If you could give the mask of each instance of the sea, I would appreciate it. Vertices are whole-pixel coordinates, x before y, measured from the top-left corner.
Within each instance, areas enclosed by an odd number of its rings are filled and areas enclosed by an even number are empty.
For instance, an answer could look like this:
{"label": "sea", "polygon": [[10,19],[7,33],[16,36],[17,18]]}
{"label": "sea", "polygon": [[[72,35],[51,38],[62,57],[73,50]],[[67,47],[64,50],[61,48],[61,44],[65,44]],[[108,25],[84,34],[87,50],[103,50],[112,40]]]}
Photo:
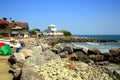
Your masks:
{"label": "sea", "polygon": [[116,40],[119,42],[75,42],[71,43],[72,45],[83,46],[87,48],[97,48],[103,53],[109,53],[110,48],[111,49],[115,49],[120,48],[120,35],[73,35],[81,38],[94,38],[105,39],[112,40]]}

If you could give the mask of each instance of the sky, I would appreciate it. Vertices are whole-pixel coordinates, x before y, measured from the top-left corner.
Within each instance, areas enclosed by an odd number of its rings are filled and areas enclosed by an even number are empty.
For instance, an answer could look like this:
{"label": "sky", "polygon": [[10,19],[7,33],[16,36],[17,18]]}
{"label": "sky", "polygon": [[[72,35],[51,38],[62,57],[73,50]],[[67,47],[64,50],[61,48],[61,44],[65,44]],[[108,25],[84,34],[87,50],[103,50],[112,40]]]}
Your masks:
{"label": "sky", "polygon": [[6,17],[9,21],[10,17],[17,22],[28,22],[29,28],[31,29],[38,28],[42,31],[48,28],[48,25],[53,24],[55,24],[56,25],[58,30],[66,30],[70,31],[73,35],[78,35],[103,34],[120,34],[120,0],[0,0],[0,8],[1,6],[0,13],[0,18]]}

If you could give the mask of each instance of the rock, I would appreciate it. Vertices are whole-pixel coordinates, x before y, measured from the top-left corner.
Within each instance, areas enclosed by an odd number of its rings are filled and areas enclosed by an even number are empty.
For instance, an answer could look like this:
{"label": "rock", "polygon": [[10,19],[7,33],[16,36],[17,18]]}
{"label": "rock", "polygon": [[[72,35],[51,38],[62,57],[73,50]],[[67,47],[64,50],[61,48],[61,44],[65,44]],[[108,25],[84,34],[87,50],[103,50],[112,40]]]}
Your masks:
{"label": "rock", "polygon": [[16,63],[17,61],[15,57],[14,56],[13,54],[11,57],[10,55],[10,59],[9,57],[8,62],[12,65]]}
{"label": "rock", "polygon": [[120,70],[114,70],[113,73],[119,80],[120,78]]}
{"label": "rock", "polygon": [[9,69],[9,73],[13,73],[11,74],[15,73],[15,69],[11,68]]}
{"label": "rock", "polygon": [[99,61],[103,61],[104,60],[104,56],[102,55],[91,55],[87,56],[90,57],[88,58],[96,62]]}
{"label": "rock", "polygon": [[39,66],[43,65],[45,60],[52,60],[61,59],[59,55],[56,54],[49,49],[46,50],[41,53],[35,55],[28,58],[27,60],[34,64]]}
{"label": "rock", "polygon": [[89,62],[89,60],[87,56],[81,51],[80,51],[73,53],[69,56],[71,60],[76,60],[84,62]]}
{"label": "rock", "polygon": [[15,53],[14,56],[15,57],[17,61],[24,60],[25,60],[25,57],[23,53]]}
{"label": "rock", "polygon": [[102,71],[108,74],[110,74],[108,75],[114,79],[112,80],[120,80],[120,69],[119,65],[115,64],[110,64],[112,63],[108,64],[110,65],[104,66],[101,67]]}
{"label": "rock", "polygon": [[41,42],[42,49],[45,50],[50,48],[50,46],[46,43]]}
{"label": "rock", "polygon": [[120,54],[120,48],[116,49],[110,49],[109,51],[112,56],[119,56]]}
{"label": "rock", "polygon": [[60,59],[60,56],[56,54],[53,52],[51,51],[53,50],[48,49],[42,52],[42,53],[44,56],[45,60],[53,60]]}
{"label": "rock", "polygon": [[30,49],[34,52],[34,55],[42,53],[42,48],[39,44],[39,46],[36,46]]}
{"label": "rock", "polygon": [[105,53],[101,54],[104,55],[104,61],[109,61],[109,59],[111,56],[111,54],[109,53]]}
{"label": "rock", "polygon": [[61,52],[57,54],[62,58],[67,58],[68,56],[68,52]]}
{"label": "rock", "polygon": [[39,66],[43,65],[45,60],[44,56],[40,54],[36,54],[36,55],[30,57],[25,61],[29,61],[29,62],[34,64],[38,66]]}
{"label": "rock", "polygon": [[24,65],[24,67],[23,67],[21,76],[20,80],[43,80],[45,79],[41,76],[43,75],[39,75],[38,70],[35,66],[30,64],[31,63],[26,63],[28,64]]}
{"label": "rock", "polygon": [[101,62],[96,62],[95,64],[99,65],[106,66],[111,63],[107,61],[103,61]]}
{"label": "rock", "polygon": [[15,74],[14,72],[13,75],[15,80],[19,80],[21,75],[21,70],[22,69],[18,68],[15,70]]}
{"label": "rock", "polygon": [[109,76],[109,75],[105,73],[101,70],[98,69],[98,67],[95,68],[91,66],[89,66],[85,63],[76,61],[73,61],[64,59],[62,60],[50,60],[46,62],[45,63],[44,65],[39,68],[39,74],[44,75],[42,76],[46,79],[44,80],[114,80],[110,77]]}
{"label": "rock", "polygon": [[29,49],[24,48],[19,52],[21,52],[25,55],[25,59],[26,58],[33,56],[34,52],[33,51]]}
{"label": "rock", "polygon": [[20,53],[16,53],[11,56],[8,60],[12,65],[16,63],[18,63],[23,64],[25,60],[25,57],[23,53],[19,52]]}
{"label": "rock", "polygon": [[80,76],[78,75],[80,74],[76,74],[78,73],[73,70],[69,70],[69,66],[71,66],[71,65],[68,60],[66,63],[65,61],[57,60],[50,60],[46,62],[45,63],[42,67],[41,65],[40,69],[39,74],[44,75],[42,76],[46,79],[44,80],[82,80]]}
{"label": "rock", "polygon": [[82,52],[87,55],[88,49],[87,47],[82,47]]}
{"label": "rock", "polygon": [[23,53],[19,52],[20,53],[16,53],[11,56],[8,61],[9,61],[11,65],[10,64],[11,67],[9,71],[10,72],[13,74],[14,78],[14,80],[19,80],[21,74],[21,70],[23,67],[24,61],[25,63],[25,57]]}
{"label": "rock", "polygon": [[70,45],[68,45],[64,47],[64,51],[67,51],[69,53],[73,53],[73,47]]}
{"label": "rock", "polygon": [[56,44],[53,49],[55,52],[56,50],[56,53],[62,52],[64,48],[60,43],[58,44]]}
{"label": "rock", "polygon": [[113,63],[119,63],[120,61],[120,55],[116,57],[111,56],[109,57],[109,61]]}
{"label": "rock", "polygon": [[74,52],[81,51],[86,54],[87,54],[88,50],[88,48],[84,46],[78,45],[74,45],[73,50]]}
{"label": "rock", "polygon": [[99,50],[96,48],[89,48],[88,51],[88,55],[93,55],[91,54],[96,55],[101,54],[100,50]]}

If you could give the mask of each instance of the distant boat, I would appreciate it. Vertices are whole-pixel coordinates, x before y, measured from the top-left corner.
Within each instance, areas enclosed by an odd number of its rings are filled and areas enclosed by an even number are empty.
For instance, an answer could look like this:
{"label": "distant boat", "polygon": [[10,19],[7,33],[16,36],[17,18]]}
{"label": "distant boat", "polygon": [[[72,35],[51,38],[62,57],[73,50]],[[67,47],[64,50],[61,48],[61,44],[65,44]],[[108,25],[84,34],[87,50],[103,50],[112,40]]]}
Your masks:
{"label": "distant boat", "polygon": [[92,42],[87,42],[87,44],[94,45],[100,45],[98,43]]}

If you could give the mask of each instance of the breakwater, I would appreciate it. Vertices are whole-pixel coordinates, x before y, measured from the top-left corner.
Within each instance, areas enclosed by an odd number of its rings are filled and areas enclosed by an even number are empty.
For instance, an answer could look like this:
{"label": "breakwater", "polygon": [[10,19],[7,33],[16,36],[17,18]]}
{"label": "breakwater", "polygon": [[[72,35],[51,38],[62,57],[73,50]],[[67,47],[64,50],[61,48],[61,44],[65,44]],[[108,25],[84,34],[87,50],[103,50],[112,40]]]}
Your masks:
{"label": "breakwater", "polygon": [[91,38],[83,38],[72,36],[68,37],[47,37],[43,39],[48,43],[48,44],[53,45],[57,43],[63,43],[76,42],[117,42],[117,40],[111,40],[105,39]]}

